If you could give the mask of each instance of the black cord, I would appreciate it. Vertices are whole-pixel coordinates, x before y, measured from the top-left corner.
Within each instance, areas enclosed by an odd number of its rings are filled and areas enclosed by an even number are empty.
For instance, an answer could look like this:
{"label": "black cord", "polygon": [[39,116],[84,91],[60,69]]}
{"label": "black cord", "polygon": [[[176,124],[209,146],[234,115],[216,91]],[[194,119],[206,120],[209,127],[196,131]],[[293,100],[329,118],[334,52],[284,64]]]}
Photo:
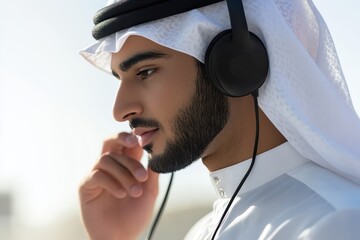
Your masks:
{"label": "black cord", "polygon": [[150,231],[147,238],[145,239],[150,240],[151,240],[152,237],[161,216],[165,207],[169,194],[173,180],[174,174],[172,171],[171,175],[167,189],[167,190],[161,205],[160,208],[157,213],[156,216],[155,220],[154,220],[150,229]]}
{"label": "black cord", "polygon": [[258,95],[258,91],[257,90],[251,94],[253,96],[255,112],[256,124],[255,142],[254,145],[253,154],[252,158],[251,163],[246,173],[232,196],[224,212],[216,228],[211,239],[214,240],[217,233],[221,225],[227,214],[227,213],[241,188],[249,175],[254,165],[257,153],[258,144],[259,136],[259,120],[258,103],[257,99]]}

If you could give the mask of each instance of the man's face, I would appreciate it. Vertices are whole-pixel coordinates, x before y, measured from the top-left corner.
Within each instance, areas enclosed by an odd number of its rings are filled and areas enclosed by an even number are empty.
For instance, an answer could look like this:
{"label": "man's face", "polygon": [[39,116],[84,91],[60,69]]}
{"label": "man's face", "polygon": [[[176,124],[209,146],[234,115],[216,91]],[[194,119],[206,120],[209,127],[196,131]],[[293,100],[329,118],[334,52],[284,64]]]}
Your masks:
{"label": "man's face", "polygon": [[129,121],[134,134],[138,136],[139,144],[149,153],[149,167],[156,172],[171,172],[184,168],[202,156],[207,146],[226,124],[228,116],[228,103],[226,98],[213,87],[211,83],[204,78],[200,68],[193,58],[187,55],[161,46],[142,37],[132,36],[126,42],[121,51],[112,55],[111,66],[115,76],[122,80],[114,108],[115,119],[119,121]]}

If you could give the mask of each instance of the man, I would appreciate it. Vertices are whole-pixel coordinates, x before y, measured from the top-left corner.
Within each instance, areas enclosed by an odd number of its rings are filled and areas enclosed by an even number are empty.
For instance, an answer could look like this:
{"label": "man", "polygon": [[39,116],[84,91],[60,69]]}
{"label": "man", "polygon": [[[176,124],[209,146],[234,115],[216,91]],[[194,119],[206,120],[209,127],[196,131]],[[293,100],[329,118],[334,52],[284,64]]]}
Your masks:
{"label": "man", "polygon": [[[96,66],[112,74],[121,81],[114,108],[114,116],[117,121],[128,121],[133,130],[132,134],[120,133],[116,138],[105,141],[99,161],[80,188],[80,196],[84,223],[91,239],[136,239],[149,223],[158,191],[158,173],[178,171],[200,158],[209,171],[220,198],[214,203],[214,211],[199,221],[188,234],[186,239],[356,239],[360,234],[360,147],[358,139],[360,132],[359,120],[353,108],[331,38],[324,22],[311,1],[300,0],[243,1],[249,29],[260,37],[267,49],[270,68],[265,83],[259,90],[259,128],[260,134],[255,165],[251,168],[257,121],[253,101],[257,91],[242,97],[230,97],[223,94],[214,87],[204,70],[204,56],[210,41],[222,30],[230,28],[227,4],[222,2],[148,22],[140,23],[106,34],[97,43],[83,51],[82,55]],[[151,7],[154,1],[129,2],[118,2],[116,13],[124,16],[129,9],[135,11]],[[139,162],[143,149],[149,154],[149,169],[145,169]],[[245,181],[238,194],[235,190],[241,181]],[[222,216],[228,206],[230,209],[222,220]],[[244,178],[247,171],[251,172],[248,179]]]}

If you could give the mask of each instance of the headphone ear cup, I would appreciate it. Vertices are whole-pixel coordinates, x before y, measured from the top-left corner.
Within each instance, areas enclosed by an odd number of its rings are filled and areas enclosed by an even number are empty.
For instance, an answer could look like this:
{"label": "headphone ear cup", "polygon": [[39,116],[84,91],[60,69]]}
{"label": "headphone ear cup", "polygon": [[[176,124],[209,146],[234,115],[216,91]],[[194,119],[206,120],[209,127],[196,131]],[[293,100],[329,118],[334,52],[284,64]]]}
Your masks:
{"label": "headphone ear cup", "polygon": [[244,46],[233,42],[232,34],[232,30],[225,30],[217,35],[212,41],[207,49],[205,57],[205,70],[207,75],[215,86],[225,95],[235,97],[240,97],[250,94],[258,89],[265,81],[268,71],[268,59],[265,47],[257,36],[251,33],[249,35],[250,42]]}
{"label": "headphone ear cup", "polygon": [[220,39],[224,39],[228,38],[228,35],[232,33],[230,29],[219,33],[213,38],[208,47],[205,56],[205,71],[207,76],[217,89],[226,95],[230,95],[226,89],[224,89],[216,73],[219,71],[215,69],[216,65],[218,67],[216,64],[217,61],[213,59],[222,57],[217,54],[218,51],[214,51],[213,49],[219,47],[218,41],[224,41]]}

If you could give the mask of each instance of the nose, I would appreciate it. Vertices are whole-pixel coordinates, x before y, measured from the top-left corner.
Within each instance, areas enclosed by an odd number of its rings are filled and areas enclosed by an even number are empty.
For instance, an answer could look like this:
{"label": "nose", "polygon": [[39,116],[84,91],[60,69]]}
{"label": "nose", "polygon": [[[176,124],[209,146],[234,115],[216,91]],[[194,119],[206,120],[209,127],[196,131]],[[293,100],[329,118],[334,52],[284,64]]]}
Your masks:
{"label": "nose", "polygon": [[113,109],[113,115],[116,121],[123,122],[123,121],[127,121],[143,112],[143,108],[140,102],[140,94],[136,92],[136,88],[135,88],[134,84],[128,83],[124,81],[121,81],[120,84],[117,94]]}

